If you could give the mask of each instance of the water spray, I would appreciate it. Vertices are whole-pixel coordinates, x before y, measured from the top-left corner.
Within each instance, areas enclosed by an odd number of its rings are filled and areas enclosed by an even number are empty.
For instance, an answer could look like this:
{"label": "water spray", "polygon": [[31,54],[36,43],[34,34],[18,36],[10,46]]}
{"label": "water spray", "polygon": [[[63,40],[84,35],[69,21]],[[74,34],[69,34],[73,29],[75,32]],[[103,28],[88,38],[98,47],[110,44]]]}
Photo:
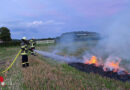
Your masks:
{"label": "water spray", "polygon": [[43,51],[35,50],[35,52],[39,53],[39,54],[53,59],[59,62],[72,63],[79,63],[77,62],[81,63],[84,63],[84,60],[78,59],[74,57],[66,57],[52,53],[47,52]]}

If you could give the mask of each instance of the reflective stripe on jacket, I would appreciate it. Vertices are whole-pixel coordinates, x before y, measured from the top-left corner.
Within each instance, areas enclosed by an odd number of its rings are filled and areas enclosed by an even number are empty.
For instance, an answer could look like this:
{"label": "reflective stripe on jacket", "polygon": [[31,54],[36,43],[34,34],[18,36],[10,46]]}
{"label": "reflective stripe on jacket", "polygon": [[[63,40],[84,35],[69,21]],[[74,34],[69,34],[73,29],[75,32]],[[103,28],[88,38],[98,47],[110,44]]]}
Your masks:
{"label": "reflective stripe on jacket", "polygon": [[35,42],[34,40],[31,40],[29,41],[31,48],[34,48],[36,43]]}
{"label": "reflective stripe on jacket", "polygon": [[27,44],[23,43],[21,45],[22,52],[21,50],[21,55],[27,55],[28,53],[28,48]]}

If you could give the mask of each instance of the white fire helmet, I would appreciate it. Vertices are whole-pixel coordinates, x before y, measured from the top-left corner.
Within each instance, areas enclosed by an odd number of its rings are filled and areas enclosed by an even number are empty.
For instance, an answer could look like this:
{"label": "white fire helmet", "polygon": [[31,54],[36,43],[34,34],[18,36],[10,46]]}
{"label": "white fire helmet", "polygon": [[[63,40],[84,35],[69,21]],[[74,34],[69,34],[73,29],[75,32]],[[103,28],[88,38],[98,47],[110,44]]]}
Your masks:
{"label": "white fire helmet", "polygon": [[24,40],[26,40],[26,37],[21,38]]}

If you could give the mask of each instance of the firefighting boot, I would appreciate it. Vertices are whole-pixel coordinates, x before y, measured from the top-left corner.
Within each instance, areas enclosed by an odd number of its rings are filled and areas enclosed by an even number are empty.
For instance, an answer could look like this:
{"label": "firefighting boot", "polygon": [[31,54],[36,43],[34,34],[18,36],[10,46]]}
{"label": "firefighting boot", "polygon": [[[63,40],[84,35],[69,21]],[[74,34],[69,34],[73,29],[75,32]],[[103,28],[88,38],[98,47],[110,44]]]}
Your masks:
{"label": "firefighting boot", "polygon": [[34,52],[31,52],[31,55],[34,55]]}
{"label": "firefighting boot", "polygon": [[35,56],[37,56],[35,52],[34,55]]}
{"label": "firefighting boot", "polygon": [[37,55],[33,52],[32,51],[31,55],[35,56]]}
{"label": "firefighting boot", "polygon": [[26,66],[25,62],[23,65],[22,63],[22,67],[26,67]]}
{"label": "firefighting boot", "polygon": [[26,66],[27,67],[29,67],[29,63],[27,61]]}

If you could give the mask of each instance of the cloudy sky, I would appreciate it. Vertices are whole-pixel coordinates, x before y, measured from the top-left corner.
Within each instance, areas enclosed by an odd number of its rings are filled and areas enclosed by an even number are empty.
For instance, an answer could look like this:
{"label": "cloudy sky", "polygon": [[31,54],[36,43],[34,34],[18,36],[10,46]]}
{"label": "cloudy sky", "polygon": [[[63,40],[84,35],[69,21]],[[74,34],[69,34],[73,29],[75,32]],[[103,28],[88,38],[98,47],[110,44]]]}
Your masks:
{"label": "cloudy sky", "polygon": [[[111,26],[112,22],[116,22],[114,21],[120,18],[117,17],[121,17],[122,13],[129,14],[130,14],[130,4],[129,0],[1,0],[0,3],[0,27],[5,26],[9,28],[11,30],[12,38],[20,38],[24,36],[28,37],[29,38],[33,37],[38,38],[42,38],[55,37],[65,32],[78,31],[95,31],[101,33],[105,32]],[[122,18],[127,18],[125,17],[124,17]]]}

